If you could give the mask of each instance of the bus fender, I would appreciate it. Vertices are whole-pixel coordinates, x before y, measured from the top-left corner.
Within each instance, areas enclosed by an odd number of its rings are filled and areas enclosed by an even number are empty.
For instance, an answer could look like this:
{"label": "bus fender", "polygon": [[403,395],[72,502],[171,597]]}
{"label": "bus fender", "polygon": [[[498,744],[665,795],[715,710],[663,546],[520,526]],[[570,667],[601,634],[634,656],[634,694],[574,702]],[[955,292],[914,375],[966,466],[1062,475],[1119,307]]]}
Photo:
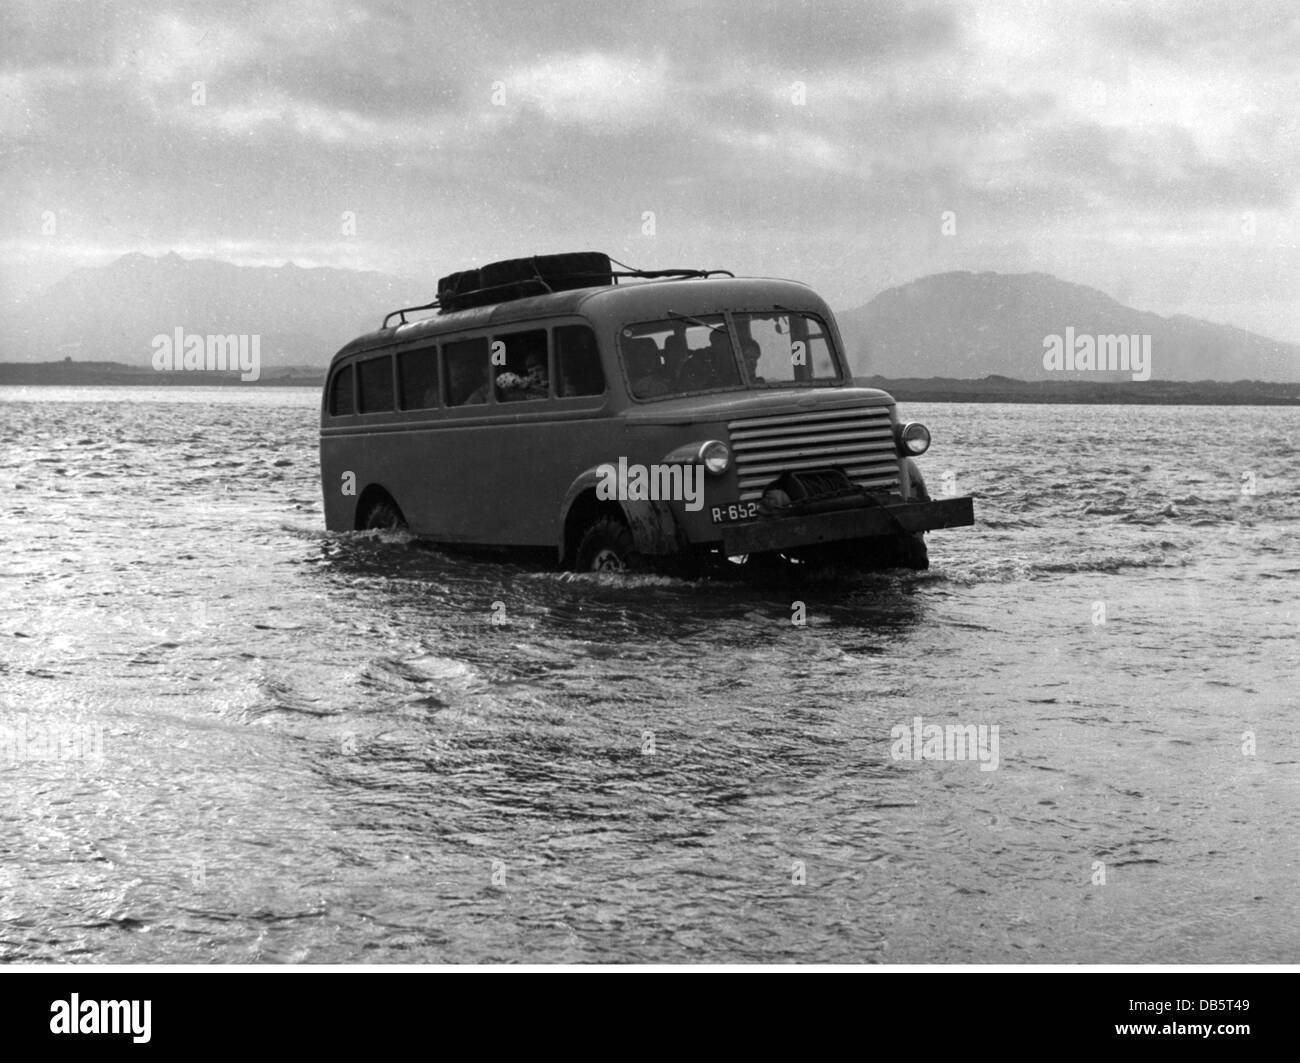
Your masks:
{"label": "bus fender", "polygon": [[[679,552],[678,527],[670,505],[663,500],[644,500],[616,499],[616,503],[620,506],[639,553],[649,556],[663,556]],[[563,562],[566,550],[566,531],[570,512],[579,498],[589,491],[594,491],[601,481],[600,466],[594,466],[578,476],[567,490],[561,508],[559,556]]]}
{"label": "bus fender", "polygon": [[931,499],[923,476],[915,460],[910,457],[904,457],[900,462],[900,492],[904,501],[923,501]]}

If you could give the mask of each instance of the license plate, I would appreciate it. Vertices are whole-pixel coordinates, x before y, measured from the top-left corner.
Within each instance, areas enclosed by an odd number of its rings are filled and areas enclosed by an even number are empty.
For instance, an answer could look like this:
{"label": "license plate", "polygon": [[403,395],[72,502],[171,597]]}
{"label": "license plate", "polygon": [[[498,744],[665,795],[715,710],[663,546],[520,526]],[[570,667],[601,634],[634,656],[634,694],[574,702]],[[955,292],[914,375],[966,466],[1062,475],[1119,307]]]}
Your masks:
{"label": "license plate", "polygon": [[740,522],[755,519],[758,513],[758,501],[739,503],[711,507],[711,516],[713,524],[723,524]]}

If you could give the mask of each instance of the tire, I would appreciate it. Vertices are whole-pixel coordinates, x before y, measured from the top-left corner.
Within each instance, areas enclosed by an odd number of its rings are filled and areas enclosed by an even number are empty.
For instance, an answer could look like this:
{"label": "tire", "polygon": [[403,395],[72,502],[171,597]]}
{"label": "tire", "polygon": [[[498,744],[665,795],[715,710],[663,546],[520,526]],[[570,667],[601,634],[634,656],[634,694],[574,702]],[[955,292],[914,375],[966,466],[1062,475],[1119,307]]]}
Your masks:
{"label": "tire", "polygon": [[[922,532],[900,535],[897,541],[897,556],[896,567],[919,571],[923,571],[929,569],[928,548]],[[911,482],[912,492],[910,501],[927,502],[932,499],[923,476],[914,459],[906,458],[911,465]]]}
{"label": "tire", "polygon": [[899,568],[917,571],[929,569],[928,549],[922,532],[850,542],[832,547],[821,555],[820,560],[834,566],[847,568],[859,572],[876,572]]}
{"label": "tire", "polygon": [[645,567],[643,557],[637,552],[631,531],[623,521],[610,517],[601,517],[589,526],[582,536],[575,552],[574,568],[578,571],[589,572],[636,571]]}
{"label": "tire", "polygon": [[815,577],[821,569],[820,564],[803,559],[797,559],[781,553],[769,552],[750,555],[737,567],[739,580],[761,589],[796,587],[805,585],[809,579]]}
{"label": "tire", "polygon": [[798,560],[788,555],[776,552],[749,555],[744,562],[744,569],[749,573],[761,576],[774,576],[796,574],[807,570],[811,567],[808,562]]}
{"label": "tire", "polygon": [[399,508],[385,497],[377,500],[369,506],[360,525],[361,530],[397,530],[406,528],[406,522]]}
{"label": "tire", "polygon": [[923,533],[918,532],[901,537],[898,541],[898,567],[919,571],[929,570],[928,548]]}

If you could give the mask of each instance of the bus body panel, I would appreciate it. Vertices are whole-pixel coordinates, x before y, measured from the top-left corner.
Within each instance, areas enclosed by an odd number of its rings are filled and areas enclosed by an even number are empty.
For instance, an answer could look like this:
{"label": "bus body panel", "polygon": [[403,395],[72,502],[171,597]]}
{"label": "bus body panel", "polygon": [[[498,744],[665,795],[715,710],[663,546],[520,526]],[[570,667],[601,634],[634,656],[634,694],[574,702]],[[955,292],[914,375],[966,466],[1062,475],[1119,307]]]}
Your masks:
{"label": "bus body panel", "polygon": [[[821,298],[805,286],[789,281],[708,279],[663,281],[571,291],[450,313],[359,337],[334,356],[322,398],[321,459],[326,525],[331,531],[352,531],[366,517],[362,506],[381,492],[393,500],[413,533],[437,542],[487,546],[548,546],[566,555],[565,517],[575,500],[575,483],[601,465],[656,466],[677,448],[718,439],[734,449],[734,460],[722,475],[702,474],[702,496],[667,500],[679,546],[709,550],[746,542],[779,551],[782,531],[776,523],[747,529],[717,516],[741,509],[751,515],[763,479],[785,467],[773,454],[796,453],[792,468],[833,464],[835,449],[875,448],[873,471],[860,474],[876,497],[874,516],[825,520],[831,538],[849,534],[835,529],[903,528],[885,509],[908,504],[912,494],[903,460],[879,441],[898,427],[893,400],[885,391],[854,385],[834,316]],[[556,328],[584,324],[593,331],[606,384],[603,395],[463,406],[332,416],[329,393],[335,372],[376,357],[533,329],[549,330],[548,380],[556,381]],[[620,348],[620,333],[633,323],[717,315],[788,313],[813,316],[823,322],[837,361],[838,379],[763,388],[728,387],[645,400],[633,396]],[[921,528],[955,526],[974,521],[967,504],[917,509],[908,519]],[[785,525],[800,542],[818,542],[817,517]],[[657,526],[643,532],[657,552],[668,549]],[[445,401],[449,369],[439,354],[438,373]],[[622,504],[630,526],[637,511],[635,503]],[[393,395],[401,394],[397,369],[393,368]]]}

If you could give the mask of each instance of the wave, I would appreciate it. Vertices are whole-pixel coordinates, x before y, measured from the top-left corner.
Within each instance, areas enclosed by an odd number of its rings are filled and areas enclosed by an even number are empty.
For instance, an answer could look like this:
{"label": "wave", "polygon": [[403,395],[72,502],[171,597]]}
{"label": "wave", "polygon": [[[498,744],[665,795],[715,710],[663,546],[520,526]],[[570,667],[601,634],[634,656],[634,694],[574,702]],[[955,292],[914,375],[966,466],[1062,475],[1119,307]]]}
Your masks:
{"label": "wave", "polygon": [[1027,582],[1060,574],[1093,574],[1113,575],[1129,569],[1182,568],[1190,564],[1185,556],[1170,557],[1159,554],[1116,554],[1048,561],[1019,557],[993,558],[967,563],[946,563],[927,572],[913,575],[918,582],[942,582],[964,585],[987,583]]}

